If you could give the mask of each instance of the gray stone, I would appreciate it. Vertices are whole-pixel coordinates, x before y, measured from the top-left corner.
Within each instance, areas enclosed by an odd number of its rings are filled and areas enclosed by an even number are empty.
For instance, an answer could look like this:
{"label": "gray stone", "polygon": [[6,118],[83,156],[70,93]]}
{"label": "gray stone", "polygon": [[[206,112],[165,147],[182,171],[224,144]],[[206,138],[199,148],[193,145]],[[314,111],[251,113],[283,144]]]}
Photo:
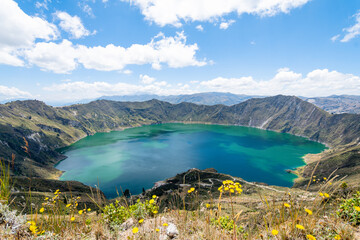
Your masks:
{"label": "gray stone", "polygon": [[173,223],[169,223],[168,228],[167,226],[166,232],[167,236],[171,239],[176,238],[179,234],[177,227]]}

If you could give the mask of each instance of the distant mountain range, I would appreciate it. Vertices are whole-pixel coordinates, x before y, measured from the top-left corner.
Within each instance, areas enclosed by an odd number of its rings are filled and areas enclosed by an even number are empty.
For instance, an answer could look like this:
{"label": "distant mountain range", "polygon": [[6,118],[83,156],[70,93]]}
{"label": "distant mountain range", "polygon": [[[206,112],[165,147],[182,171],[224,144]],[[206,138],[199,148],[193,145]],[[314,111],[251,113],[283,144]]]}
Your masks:
{"label": "distant mountain range", "polygon": [[[245,101],[252,98],[263,98],[267,96],[248,95],[214,92],[209,92],[205,93],[200,93],[184,95],[177,95],[163,96],[151,94],[115,96],[105,96],[95,99],[86,99],[68,103],[61,103],[63,104],[49,102],[50,105],[55,106],[67,106],[75,104],[85,104],[97,100],[106,100],[126,102],[140,102],[155,99],[168,102],[173,104],[177,104],[183,102],[193,103],[201,105],[215,105],[220,104],[228,106],[234,105]],[[307,101],[321,108],[330,113],[355,113],[360,114],[360,96],[344,95],[333,95],[326,97],[313,97],[309,98],[305,97],[298,97],[303,100]]]}
{"label": "distant mountain range", "polygon": [[324,97],[306,98],[305,100],[316,105],[317,106],[331,113],[355,113],[360,114],[360,96],[346,95],[333,95],[328,97]]}
{"label": "distant mountain range", "polygon": [[[139,102],[148,101],[154,99],[167,102],[174,104],[178,104],[182,102],[194,103],[200,105],[216,105],[220,104],[228,106],[237,104],[253,98],[263,98],[267,96],[249,95],[215,92],[208,92],[206,93],[201,93],[182,95],[177,95],[163,96],[152,94],[131,95],[113,96],[105,96],[95,99],[84,99],[72,102],[48,102],[46,103],[52,106],[68,106],[78,104],[84,104],[98,100],[105,100],[125,102]],[[360,96],[348,95],[334,95],[326,97],[313,97],[309,98],[299,96],[303,100],[309,102],[317,106],[330,113],[340,114],[343,113],[353,113],[360,114]],[[1,101],[0,103],[4,104],[9,101]],[[16,99],[19,100],[26,100],[24,99]]]}
{"label": "distant mountain range", "polygon": [[172,95],[168,96],[150,95],[141,95],[119,96],[104,96],[97,99],[100,100],[125,101],[123,102],[130,101],[132,102],[137,101],[146,101],[150,100],[155,99],[168,102],[173,104],[177,104],[183,102],[193,103],[201,105],[215,105],[220,104],[229,106],[234,105],[252,98],[260,98],[265,96],[259,96],[241,95],[229,93],[211,92],[205,93],[200,93],[184,95]]}

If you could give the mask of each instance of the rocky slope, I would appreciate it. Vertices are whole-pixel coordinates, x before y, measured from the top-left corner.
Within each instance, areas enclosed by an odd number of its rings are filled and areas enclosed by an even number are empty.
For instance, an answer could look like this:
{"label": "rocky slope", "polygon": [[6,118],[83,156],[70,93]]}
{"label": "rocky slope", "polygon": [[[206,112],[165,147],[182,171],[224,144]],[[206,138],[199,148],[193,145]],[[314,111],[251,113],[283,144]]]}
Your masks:
{"label": "rocky slope", "polygon": [[344,95],[332,95],[334,96],[322,97],[307,98],[306,101],[312,103],[328,112],[336,114],[345,113],[352,113],[359,114],[360,112],[360,96]]}
{"label": "rocky slope", "polygon": [[156,100],[152,100],[144,102],[120,102],[100,100],[86,104],[82,104],[59,108],[55,108],[38,101],[18,101],[0,105],[0,155],[10,162],[13,154],[15,154],[13,173],[17,175],[36,177],[55,177],[60,173],[52,167],[63,157],[56,149],[66,146],[86,136],[94,133],[121,129],[129,127],[170,122],[184,122],[188,123],[195,122],[238,125],[254,127],[304,136],[316,141],[326,143],[332,147],[337,147],[342,145],[359,143],[360,129],[360,115],[352,114],[330,114],[312,104],[293,96],[278,96],[258,99],[254,98],[232,106],[218,105],[210,106],[187,103],[173,104]]}

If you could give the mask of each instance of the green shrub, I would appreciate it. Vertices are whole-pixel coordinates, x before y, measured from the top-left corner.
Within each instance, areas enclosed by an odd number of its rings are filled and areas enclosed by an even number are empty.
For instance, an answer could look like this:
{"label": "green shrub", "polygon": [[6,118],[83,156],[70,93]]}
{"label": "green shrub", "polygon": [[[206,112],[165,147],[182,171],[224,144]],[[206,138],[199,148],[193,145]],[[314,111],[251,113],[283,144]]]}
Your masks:
{"label": "green shrub", "polygon": [[341,204],[337,213],[340,217],[348,221],[354,225],[359,225],[360,223],[360,193],[359,191],[355,194],[354,194],[352,198],[346,200]]}
{"label": "green shrub", "polygon": [[138,220],[142,219],[146,217],[152,217],[158,213],[159,208],[156,203],[157,196],[153,196],[152,200],[146,200],[145,202],[141,202],[140,199],[133,205],[125,206],[121,205],[118,200],[114,203],[107,205],[103,210],[103,216],[104,220],[109,226],[114,227],[118,226],[125,222],[128,218],[132,217]]}
{"label": "green shrub", "polygon": [[229,216],[225,216],[227,217],[212,218],[211,221],[212,224],[221,228],[228,231],[230,233],[232,233],[234,231],[234,227],[235,227],[235,231],[239,234],[244,233],[244,230],[242,226],[236,226],[238,225],[234,224],[234,220],[230,219]]}

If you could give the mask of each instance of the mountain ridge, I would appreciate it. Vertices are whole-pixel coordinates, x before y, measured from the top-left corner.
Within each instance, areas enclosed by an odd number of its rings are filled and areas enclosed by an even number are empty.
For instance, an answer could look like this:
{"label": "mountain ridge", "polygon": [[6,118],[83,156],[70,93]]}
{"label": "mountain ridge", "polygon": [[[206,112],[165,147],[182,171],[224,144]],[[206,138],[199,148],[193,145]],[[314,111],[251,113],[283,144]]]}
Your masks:
{"label": "mountain ridge", "polygon": [[[260,98],[253,98],[241,103],[232,106],[218,105],[200,105],[192,103],[185,103],[173,104],[153,99],[145,102],[119,102],[104,100],[99,100],[88,103],[62,107],[51,107],[40,101],[35,100],[17,101],[0,105],[0,152],[5,159],[11,159],[11,153],[16,155],[13,174],[35,177],[55,178],[61,173],[53,167],[59,161],[64,158],[57,150],[70,144],[82,138],[96,133],[117,130],[145,125],[173,122],[222,124],[246,126],[287,133],[306,137],[312,140],[321,142],[333,147],[359,142],[360,124],[360,115],[352,114],[331,114],[313,105],[294,96],[287,96],[279,95],[274,97]],[[25,143],[25,138],[29,145],[29,152],[25,153],[23,147]]]}

